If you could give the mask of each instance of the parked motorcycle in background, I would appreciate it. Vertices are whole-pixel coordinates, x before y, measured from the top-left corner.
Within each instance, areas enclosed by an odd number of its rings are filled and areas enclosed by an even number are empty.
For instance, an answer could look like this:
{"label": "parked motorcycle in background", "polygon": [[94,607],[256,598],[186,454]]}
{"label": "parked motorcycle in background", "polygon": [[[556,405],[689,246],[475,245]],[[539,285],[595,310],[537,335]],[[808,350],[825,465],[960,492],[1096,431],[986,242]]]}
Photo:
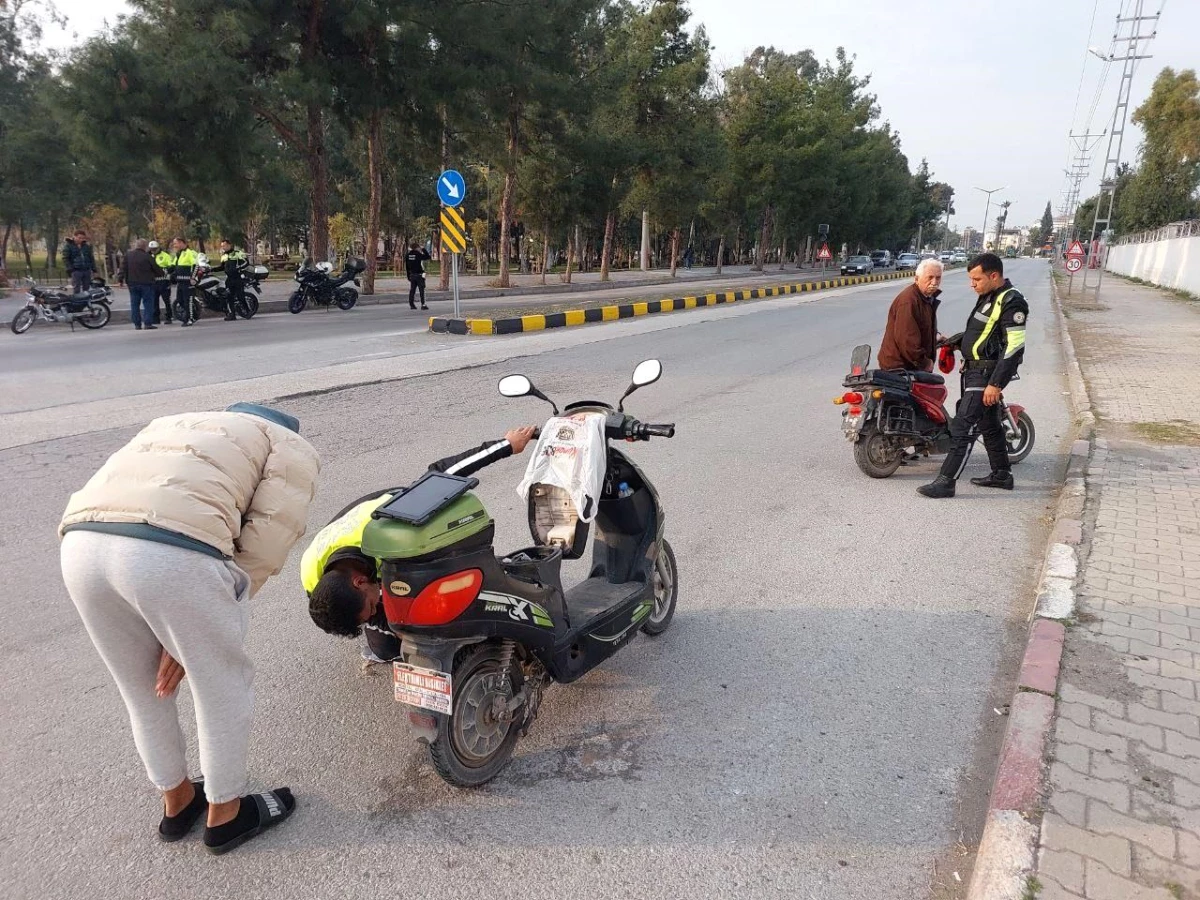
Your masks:
{"label": "parked motorcycle in background", "polygon": [[[191,276],[191,291],[192,321],[199,319],[204,309],[224,315],[227,310],[229,294],[221,278],[213,270],[206,254],[199,254]],[[234,303],[234,313],[241,318],[250,320],[259,310],[260,283],[269,277],[269,270],[266,266],[258,265],[246,268],[243,274],[243,300]],[[178,299],[174,303],[173,310],[177,319],[184,322],[186,310]]]}
{"label": "parked motorcycle in background", "polygon": [[38,287],[32,278],[27,277],[27,303],[13,317],[10,327],[14,334],[22,334],[36,322],[51,324],[68,323],[73,330],[76,322],[86,328],[95,330],[104,327],[111,318],[110,298],[112,293],[102,277],[93,277],[91,289],[79,294],[73,294],[61,289],[46,289]]}
{"label": "parked motorcycle in background", "polygon": [[[333,305],[343,310],[350,310],[356,303],[359,296],[357,288],[360,284],[359,276],[366,268],[365,260],[357,258],[348,258],[341,274],[335,277],[332,273],[333,267],[331,263],[321,262],[314,265],[306,258],[296,271],[294,277],[300,286],[289,299],[289,311],[294,314],[302,312],[309,303],[328,308]],[[352,280],[355,287],[348,286]]]}

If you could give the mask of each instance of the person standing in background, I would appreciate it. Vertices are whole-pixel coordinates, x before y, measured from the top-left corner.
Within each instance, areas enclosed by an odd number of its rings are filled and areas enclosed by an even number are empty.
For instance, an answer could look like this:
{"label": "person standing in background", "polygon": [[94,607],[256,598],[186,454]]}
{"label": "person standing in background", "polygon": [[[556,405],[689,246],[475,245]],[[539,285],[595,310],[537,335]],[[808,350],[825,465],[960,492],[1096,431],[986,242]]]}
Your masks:
{"label": "person standing in background", "polygon": [[86,231],[79,229],[74,234],[73,239],[66,242],[63,252],[63,262],[71,282],[73,292],[78,294],[88,290],[96,270],[94,255],[91,245],[87,241]]}
{"label": "person standing in background", "polygon": [[131,320],[136,330],[151,330],[156,327],[153,323],[155,308],[156,280],[163,273],[149,252],[148,243],[145,239],[139,239],[123,260],[118,282],[128,286],[130,297],[130,310]]}
{"label": "person standing in background", "polygon": [[410,308],[416,310],[414,300],[419,290],[422,310],[427,310],[425,295],[426,277],[423,263],[431,259],[430,253],[425,249],[419,247],[417,240],[412,240],[405,258],[406,273],[410,283],[409,300]]}
{"label": "person standing in background", "polygon": [[150,241],[148,248],[156,263],[163,273],[156,278],[155,287],[155,303],[154,324],[173,324],[172,310],[171,306],[170,273],[174,258],[168,250],[160,247],[157,241]]}
{"label": "person standing in background", "polygon": [[190,326],[193,322],[191,296],[191,281],[193,270],[197,263],[197,253],[188,247],[187,240],[180,236],[172,240],[173,262],[170,272],[171,281],[176,284],[176,305],[178,309],[182,326]]}

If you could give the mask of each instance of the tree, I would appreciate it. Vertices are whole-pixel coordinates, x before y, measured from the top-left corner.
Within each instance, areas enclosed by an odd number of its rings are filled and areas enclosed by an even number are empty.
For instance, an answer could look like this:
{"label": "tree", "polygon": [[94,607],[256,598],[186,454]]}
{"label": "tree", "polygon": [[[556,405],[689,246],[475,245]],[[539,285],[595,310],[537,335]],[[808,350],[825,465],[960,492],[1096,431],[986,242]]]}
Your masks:
{"label": "tree", "polygon": [[1032,246],[1035,250],[1040,248],[1054,237],[1054,219],[1050,201],[1047,202],[1039,227],[1032,232],[1031,231],[1030,240]]}
{"label": "tree", "polygon": [[1159,74],[1146,101],[1135,111],[1132,120],[1144,129],[1145,139],[1139,154],[1139,167],[1128,188],[1128,196],[1121,199],[1122,227],[1128,231],[1144,230],[1196,215],[1199,207],[1195,195],[1200,183],[1200,85],[1194,70],[1176,71],[1168,67]]}

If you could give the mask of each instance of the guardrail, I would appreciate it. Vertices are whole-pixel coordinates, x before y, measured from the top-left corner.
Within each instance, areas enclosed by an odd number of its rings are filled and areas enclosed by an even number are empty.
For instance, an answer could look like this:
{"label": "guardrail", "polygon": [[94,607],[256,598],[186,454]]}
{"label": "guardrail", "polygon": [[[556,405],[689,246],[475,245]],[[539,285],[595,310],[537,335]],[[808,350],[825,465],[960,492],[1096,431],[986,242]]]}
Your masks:
{"label": "guardrail", "polygon": [[1116,245],[1147,243],[1164,240],[1200,236],[1200,218],[1172,223],[1137,233],[1120,236],[1116,241]]}

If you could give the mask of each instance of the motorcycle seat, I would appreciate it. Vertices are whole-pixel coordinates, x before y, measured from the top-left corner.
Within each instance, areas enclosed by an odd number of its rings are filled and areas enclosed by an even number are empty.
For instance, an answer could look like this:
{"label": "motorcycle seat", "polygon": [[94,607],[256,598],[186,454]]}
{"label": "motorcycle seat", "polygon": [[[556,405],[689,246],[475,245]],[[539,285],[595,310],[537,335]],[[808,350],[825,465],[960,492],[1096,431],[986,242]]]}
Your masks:
{"label": "motorcycle seat", "polygon": [[939,374],[915,371],[912,371],[908,373],[915,382],[927,384],[944,384],[944,378]]}

